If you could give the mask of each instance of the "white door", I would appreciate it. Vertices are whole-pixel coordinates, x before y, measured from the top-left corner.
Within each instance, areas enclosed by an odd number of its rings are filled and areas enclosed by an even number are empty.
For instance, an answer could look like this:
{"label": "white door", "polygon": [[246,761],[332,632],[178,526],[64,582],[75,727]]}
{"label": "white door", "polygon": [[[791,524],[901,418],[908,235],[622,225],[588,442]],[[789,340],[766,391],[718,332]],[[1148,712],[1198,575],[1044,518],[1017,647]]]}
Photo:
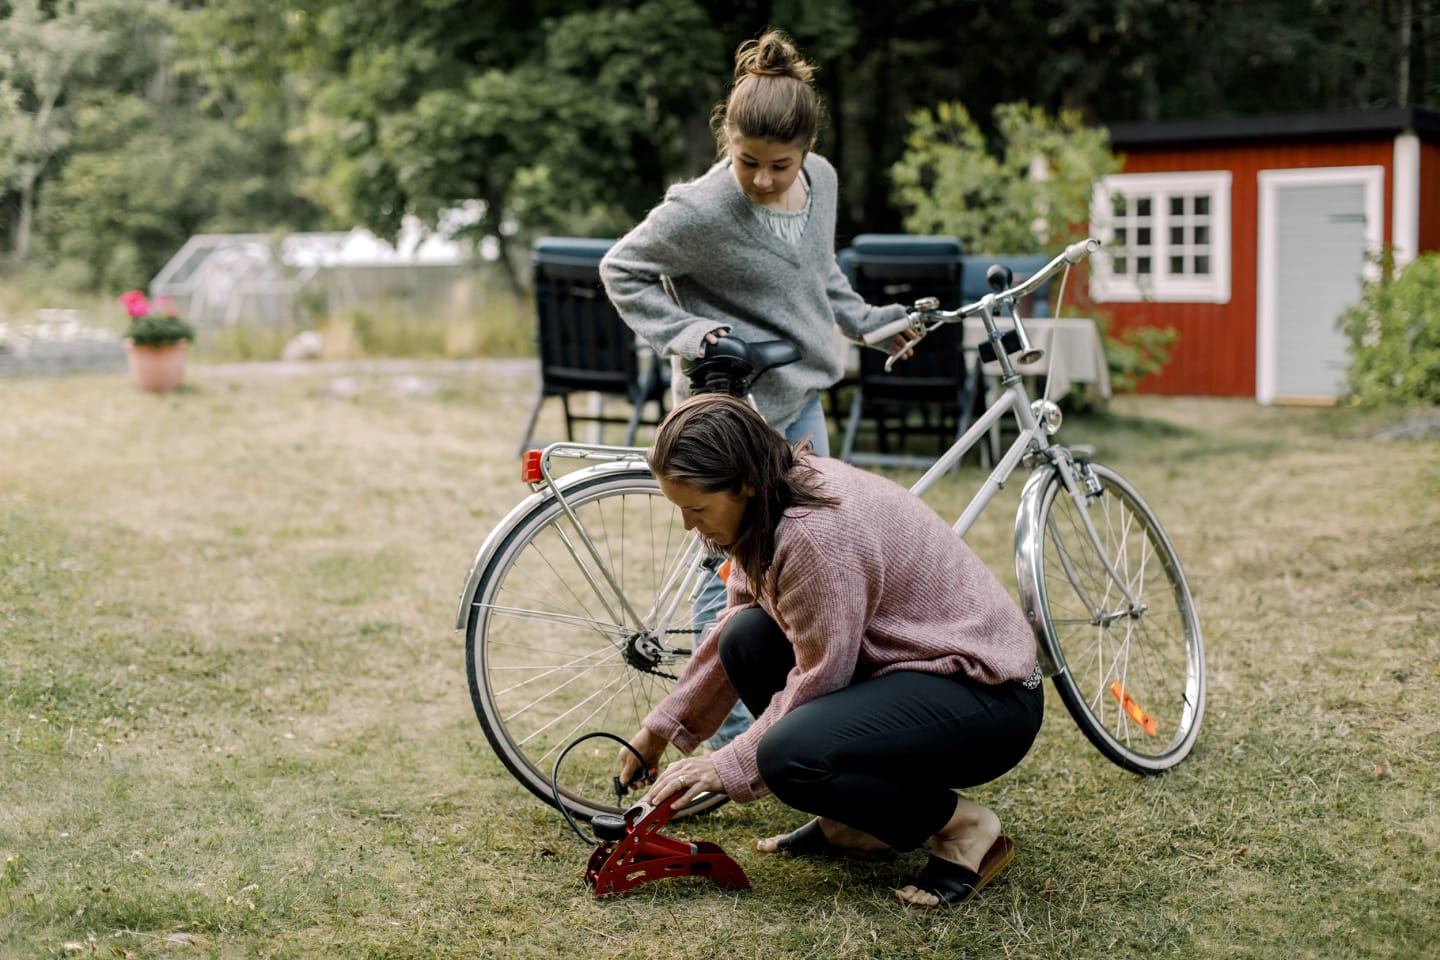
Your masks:
{"label": "white door", "polygon": [[1259,174],[1259,218],[1260,246],[1257,285],[1257,397],[1262,403],[1331,401],[1342,391],[1349,360],[1347,341],[1336,326],[1341,313],[1360,299],[1363,278],[1374,271],[1366,256],[1380,248],[1382,235],[1384,169],[1376,166],[1264,171]]}

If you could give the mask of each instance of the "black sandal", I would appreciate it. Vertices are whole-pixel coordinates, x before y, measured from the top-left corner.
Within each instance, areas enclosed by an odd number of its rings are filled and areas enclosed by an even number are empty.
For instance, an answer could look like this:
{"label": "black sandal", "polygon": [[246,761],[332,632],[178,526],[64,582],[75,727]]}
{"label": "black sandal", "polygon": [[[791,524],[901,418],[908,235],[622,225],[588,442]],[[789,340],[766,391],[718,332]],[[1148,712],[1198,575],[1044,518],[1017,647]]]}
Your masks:
{"label": "black sandal", "polygon": [[918,877],[906,884],[936,897],[940,902],[929,907],[904,901],[907,905],[922,909],[947,907],[973,899],[979,892],[999,875],[1014,857],[1014,845],[1010,838],[999,837],[983,858],[978,872],[953,862],[931,855]]}
{"label": "black sandal", "polygon": [[897,853],[892,849],[869,850],[842,846],[831,843],[826,837],[818,821],[812,820],[802,827],[780,837],[774,852],[788,854],[793,857],[812,857],[877,861],[893,859]]}

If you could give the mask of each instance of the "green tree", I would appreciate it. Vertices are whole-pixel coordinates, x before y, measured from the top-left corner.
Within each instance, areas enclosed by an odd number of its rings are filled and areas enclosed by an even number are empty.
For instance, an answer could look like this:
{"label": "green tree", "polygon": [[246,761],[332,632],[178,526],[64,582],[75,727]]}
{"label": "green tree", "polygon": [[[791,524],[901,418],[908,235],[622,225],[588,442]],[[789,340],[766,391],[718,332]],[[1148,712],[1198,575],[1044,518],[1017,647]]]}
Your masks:
{"label": "green tree", "polygon": [[1103,129],[1085,125],[1077,112],[1065,111],[1055,118],[1025,103],[1001,104],[993,111],[999,146],[992,150],[983,132],[960,103],[944,103],[913,113],[904,155],[892,169],[895,202],[905,211],[904,226],[912,233],[956,235],[967,250],[1002,252],[1029,251],[1038,248],[1054,252],[1073,239],[1077,229],[1088,223],[1093,186],[1104,176],[1120,169]]}
{"label": "green tree", "polygon": [[[896,203],[905,210],[904,227],[912,233],[954,235],[971,252],[1058,252],[1088,226],[1094,186],[1101,178],[1120,169],[1104,129],[1084,124],[1077,113],[1065,110],[1057,118],[1025,103],[1001,104],[994,109],[994,125],[998,133],[993,145],[961,104],[945,103],[913,114],[905,154],[892,170]],[[1178,337],[1172,328],[1138,327],[1111,337],[1106,316],[1096,315],[1103,332],[1112,383],[1117,390],[1131,390],[1140,379],[1163,368]]]}
{"label": "green tree", "polygon": [[15,0],[0,34],[0,142],[6,157],[0,164],[0,195],[4,195],[10,259],[15,266],[23,266],[29,255],[37,198],[42,181],[71,141],[73,123],[68,98],[72,88],[92,70],[104,40],[87,19],[89,5],[73,0],[43,6],[36,0]]}
{"label": "green tree", "polygon": [[475,11],[467,5],[436,0],[421,10],[406,2],[358,5],[315,1],[310,6],[314,44],[305,57],[314,73],[315,93],[300,131],[307,158],[309,196],[339,216],[394,237],[405,214],[415,214],[435,228],[446,211],[467,203],[476,217],[467,232],[498,240],[507,265],[519,258],[509,247],[514,236],[558,228],[587,232],[618,232],[656,199],[668,176],[688,158],[683,125],[703,80],[713,80],[710,61],[717,50],[704,10],[691,0],[655,0],[595,10],[577,3],[501,4]]}
{"label": "green tree", "polygon": [[72,8],[75,21],[39,18],[44,30],[76,29],[87,38],[88,71],[73,71],[56,108],[63,108],[64,137],[35,192],[32,247],[26,243],[31,263],[57,272],[63,285],[80,289],[143,286],[193,233],[204,231],[269,231],[279,224],[302,230],[320,219],[314,207],[296,196],[298,167],[285,142],[286,128],[270,114],[245,115],[219,88],[201,88],[176,43],[192,19],[206,10],[181,8],[163,0],[88,0]]}

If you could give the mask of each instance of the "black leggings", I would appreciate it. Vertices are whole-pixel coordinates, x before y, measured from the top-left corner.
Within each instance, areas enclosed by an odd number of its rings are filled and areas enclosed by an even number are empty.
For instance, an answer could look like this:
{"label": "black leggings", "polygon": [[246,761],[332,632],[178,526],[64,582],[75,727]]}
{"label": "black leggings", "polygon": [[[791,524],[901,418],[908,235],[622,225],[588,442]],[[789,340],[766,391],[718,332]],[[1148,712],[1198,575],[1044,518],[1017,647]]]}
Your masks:
{"label": "black leggings", "polygon": [[[1043,714],[1043,688],[1028,689],[1018,681],[989,686],[964,676],[901,671],[862,681],[804,704],[785,715],[762,736],[757,755],[759,771],[768,789],[789,806],[857,828],[900,850],[915,849],[944,826],[956,809],[955,789],[990,782],[1014,767],[1026,754],[1039,731]],[[773,619],[758,606],[733,615],[719,636],[719,657],[728,677],[749,710],[759,717],[795,665],[793,647]]]}

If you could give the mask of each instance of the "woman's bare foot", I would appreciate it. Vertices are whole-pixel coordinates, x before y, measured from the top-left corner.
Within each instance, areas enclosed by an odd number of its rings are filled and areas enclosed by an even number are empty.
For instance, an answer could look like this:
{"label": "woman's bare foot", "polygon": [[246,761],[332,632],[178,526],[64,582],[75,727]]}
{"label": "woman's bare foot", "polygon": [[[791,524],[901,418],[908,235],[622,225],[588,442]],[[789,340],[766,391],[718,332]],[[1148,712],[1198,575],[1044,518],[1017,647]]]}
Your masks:
{"label": "woman's bare foot", "polygon": [[[873,836],[834,820],[818,817],[815,822],[823,835],[824,843],[817,841],[803,844],[793,852],[800,854],[824,854],[834,856],[853,856],[872,859],[893,855],[895,851],[888,845]],[[781,843],[807,829],[803,827],[794,834],[784,834],[757,840],[757,847],[761,852],[774,853],[782,851]]]}
{"label": "woman's bare foot", "polygon": [[[990,809],[963,797],[958,797],[955,812],[950,819],[932,839],[931,851],[934,856],[978,872],[982,860],[1000,836],[1001,825],[999,819]],[[930,892],[908,885],[897,890],[896,895],[902,902],[921,907],[933,907],[940,904],[940,899]]]}

